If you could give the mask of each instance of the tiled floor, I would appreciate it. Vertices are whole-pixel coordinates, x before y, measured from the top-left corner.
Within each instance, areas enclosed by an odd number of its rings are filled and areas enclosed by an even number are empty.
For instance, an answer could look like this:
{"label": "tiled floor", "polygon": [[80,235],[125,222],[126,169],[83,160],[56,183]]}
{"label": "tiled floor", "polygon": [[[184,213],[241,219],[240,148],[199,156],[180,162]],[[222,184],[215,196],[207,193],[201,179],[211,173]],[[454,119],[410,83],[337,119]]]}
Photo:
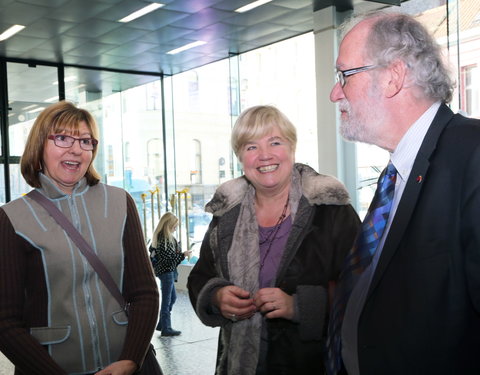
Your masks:
{"label": "tiled floor", "polygon": [[161,337],[158,331],[154,334],[152,342],[156,350],[159,362],[165,375],[213,375],[215,371],[215,367],[217,344],[219,329],[204,326],[197,317],[190,303],[187,293],[182,290],[177,293],[177,300],[173,308],[172,315],[172,327],[183,332],[180,336],[172,337]]}
{"label": "tiled floor", "polygon": [[[152,342],[156,350],[159,362],[165,375],[213,375],[215,371],[215,365],[218,335],[219,329],[207,327],[202,324],[197,317],[189,301],[186,291],[179,291],[177,295],[178,297],[172,312],[172,325],[174,329],[181,330],[182,334],[176,337],[161,337],[158,331],[155,332]],[[13,366],[0,352],[0,375],[9,375],[13,374]]]}

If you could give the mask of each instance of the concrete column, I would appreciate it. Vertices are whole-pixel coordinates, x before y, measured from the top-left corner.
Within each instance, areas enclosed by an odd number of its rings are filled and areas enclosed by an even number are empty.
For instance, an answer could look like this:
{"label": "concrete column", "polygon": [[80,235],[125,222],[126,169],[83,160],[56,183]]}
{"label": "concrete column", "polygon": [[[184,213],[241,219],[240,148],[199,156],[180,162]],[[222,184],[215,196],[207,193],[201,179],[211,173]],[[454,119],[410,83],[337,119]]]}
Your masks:
{"label": "concrete column", "polygon": [[336,81],[334,71],[338,48],[337,26],[348,13],[337,13],[335,7],[331,6],[314,12],[315,57],[317,108],[317,127],[319,167],[320,173],[336,176],[346,185],[350,193],[354,207],[356,202],[356,167],[355,144],[345,142],[338,132],[339,114],[335,105],[329,99],[330,92]]}
{"label": "concrete column", "polygon": [[329,100],[329,94],[331,89],[335,83],[334,69],[337,52],[337,43],[335,19],[335,8],[331,6],[315,12],[314,17],[315,55],[316,83],[317,107],[317,127],[318,145],[319,171],[323,173],[338,176],[339,172],[337,155],[338,149],[336,121],[336,108]]}

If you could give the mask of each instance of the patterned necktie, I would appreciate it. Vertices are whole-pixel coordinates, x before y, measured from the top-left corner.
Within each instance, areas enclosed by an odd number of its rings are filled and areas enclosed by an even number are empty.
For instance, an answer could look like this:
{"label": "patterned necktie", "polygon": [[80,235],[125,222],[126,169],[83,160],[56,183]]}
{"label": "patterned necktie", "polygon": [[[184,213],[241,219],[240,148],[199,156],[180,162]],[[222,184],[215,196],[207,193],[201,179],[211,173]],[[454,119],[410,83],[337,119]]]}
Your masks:
{"label": "patterned necktie", "polygon": [[390,161],[387,167],[380,176],[375,194],[366,216],[362,223],[361,230],[349,254],[346,258],[344,266],[340,274],[336,289],[335,295],[328,328],[327,353],[327,371],[329,375],[336,375],[342,366],[341,355],[341,327],[348,299],[359,277],[371,262],[381,238],[388,220],[394,194],[397,171]]}

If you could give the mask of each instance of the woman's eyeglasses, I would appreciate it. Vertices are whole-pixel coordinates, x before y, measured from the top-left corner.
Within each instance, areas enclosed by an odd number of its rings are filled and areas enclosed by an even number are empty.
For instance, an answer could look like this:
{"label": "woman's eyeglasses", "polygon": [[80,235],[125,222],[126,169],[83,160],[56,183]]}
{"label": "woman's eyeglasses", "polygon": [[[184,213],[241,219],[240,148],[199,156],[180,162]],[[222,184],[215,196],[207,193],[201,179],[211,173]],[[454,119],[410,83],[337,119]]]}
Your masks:
{"label": "woman's eyeglasses", "polygon": [[60,134],[55,135],[49,135],[47,138],[54,141],[54,144],[58,147],[64,148],[68,148],[72,147],[75,141],[79,141],[80,146],[83,150],[87,151],[91,151],[95,148],[98,143],[98,140],[91,138],[76,138],[71,136]]}

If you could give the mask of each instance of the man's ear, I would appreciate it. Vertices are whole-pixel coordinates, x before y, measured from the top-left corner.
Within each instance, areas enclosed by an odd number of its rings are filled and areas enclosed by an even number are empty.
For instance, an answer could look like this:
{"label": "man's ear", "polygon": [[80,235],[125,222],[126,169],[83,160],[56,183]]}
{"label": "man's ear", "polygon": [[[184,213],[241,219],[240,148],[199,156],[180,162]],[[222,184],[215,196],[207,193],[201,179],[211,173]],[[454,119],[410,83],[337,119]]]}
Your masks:
{"label": "man's ear", "polygon": [[398,60],[391,63],[387,70],[387,77],[388,81],[386,86],[385,93],[388,98],[391,98],[398,94],[405,86],[405,82],[407,70],[406,64],[402,60]]}

